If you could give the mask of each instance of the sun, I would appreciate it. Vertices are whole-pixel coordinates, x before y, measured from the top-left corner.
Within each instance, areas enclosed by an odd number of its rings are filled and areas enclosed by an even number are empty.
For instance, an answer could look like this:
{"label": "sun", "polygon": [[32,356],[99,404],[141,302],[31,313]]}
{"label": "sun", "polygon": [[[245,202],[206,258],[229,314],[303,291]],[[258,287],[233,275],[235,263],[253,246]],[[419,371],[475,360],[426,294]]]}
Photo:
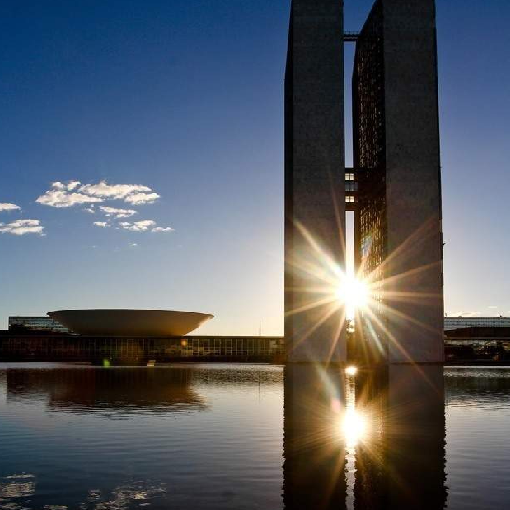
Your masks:
{"label": "sun", "polygon": [[336,298],[346,309],[346,317],[349,319],[353,319],[356,311],[364,308],[368,305],[369,297],[369,292],[368,285],[363,281],[351,275],[349,275],[341,279],[336,290]]}

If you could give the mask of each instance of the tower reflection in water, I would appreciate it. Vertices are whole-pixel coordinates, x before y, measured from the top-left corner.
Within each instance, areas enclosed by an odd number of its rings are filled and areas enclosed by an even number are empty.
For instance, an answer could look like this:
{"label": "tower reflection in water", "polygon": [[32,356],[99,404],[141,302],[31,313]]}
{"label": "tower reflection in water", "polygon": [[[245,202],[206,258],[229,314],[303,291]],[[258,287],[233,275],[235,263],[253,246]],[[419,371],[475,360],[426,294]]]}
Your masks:
{"label": "tower reflection in water", "polygon": [[284,427],[284,483],[283,498],[286,509],[318,508],[393,509],[408,508],[433,510],[445,507],[447,496],[445,481],[445,434],[443,370],[441,366],[394,365],[381,370],[365,371],[361,370],[355,375],[347,375],[343,369],[309,365],[290,365],[285,370]]}

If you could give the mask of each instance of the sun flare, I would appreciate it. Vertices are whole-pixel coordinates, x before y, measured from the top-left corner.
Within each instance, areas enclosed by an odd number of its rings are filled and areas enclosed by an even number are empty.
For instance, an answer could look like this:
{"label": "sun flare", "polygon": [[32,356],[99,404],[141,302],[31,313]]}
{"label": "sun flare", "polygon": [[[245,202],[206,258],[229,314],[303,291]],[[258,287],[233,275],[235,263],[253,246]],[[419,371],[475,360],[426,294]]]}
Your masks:
{"label": "sun flare", "polygon": [[363,281],[353,276],[347,276],[341,280],[336,290],[336,296],[338,300],[346,309],[346,317],[349,319],[353,319],[356,311],[364,308],[368,305],[369,297],[369,292],[368,285]]}

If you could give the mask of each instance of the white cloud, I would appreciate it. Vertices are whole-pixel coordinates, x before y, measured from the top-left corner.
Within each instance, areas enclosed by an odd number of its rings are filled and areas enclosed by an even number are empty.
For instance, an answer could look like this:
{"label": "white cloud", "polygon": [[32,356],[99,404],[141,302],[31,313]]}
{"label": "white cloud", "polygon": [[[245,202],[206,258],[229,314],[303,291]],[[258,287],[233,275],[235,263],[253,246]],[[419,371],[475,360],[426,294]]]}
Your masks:
{"label": "white cloud", "polygon": [[0,233],[8,233],[14,235],[21,236],[27,234],[35,234],[44,235],[44,227],[41,225],[39,220],[26,219],[28,220],[17,220],[8,224],[0,223]]}
{"label": "white cloud", "polygon": [[[36,203],[58,208],[66,208],[78,205],[84,205],[83,211],[93,214],[100,211],[108,218],[115,220],[130,218],[139,213],[135,209],[114,207],[107,205],[101,205],[95,208],[95,204],[116,200],[121,200],[127,203],[135,205],[152,204],[161,196],[147,186],[139,184],[108,184],[105,180],[98,183],[84,184],[75,180],[66,183],[58,181],[52,183],[51,188],[42,195],[37,198]],[[170,227],[159,227],[154,220],[141,220],[136,222],[121,221],[116,228],[136,232],[142,232],[151,231],[157,233],[175,231]],[[102,228],[112,227],[111,221],[97,221],[92,224]]]}
{"label": "white cloud", "polygon": [[161,196],[156,193],[138,193],[130,195],[125,198],[125,202],[135,205],[150,204],[157,200]]}
{"label": "white cloud", "polygon": [[127,218],[137,214],[137,210],[128,209],[124,209],[104,206],[100,206],[100,210],[108,217],[112,216],[118,219],[123,218]]}
{"label": "white cloud", "polygon": [[56,184],[62,184],[60,183],[53,183],[54,189],[46,191],[44,195],[39,196],[36,200],[37,203],[57,208],[68,208],[76,205],[103,202],[102,198],[93,197],[77,192],[71,192],[55,187]]}
{"label": "white cloud", "polygon": [[119,225],[123,229],[136,232],[143,232],[149,230],[150,227],[156,227],[156,222],[152,220],[141,220],[133,223],[127,222],[120,222]]}
{"label": "white cloud", "polygon": [[175,230],[170,227],[158,227],[156,222],[153,220],[142,220],[135,222],[126,222],[128,221],[119,222],[119,228],[135,232],[145,232],[149,231],[157,233],[162,232],[171,232]]}
{"label": "white cloud", "polygon": [[9,211],[20,210],[21,208],[15,204],[11,203],[0,203],[0,212]]}
{"label": "white cloud", "polygon": [[150,188],[146,186],[138,184],[109,184],[105,181],[101,181],[96,184],[83,184],[78,181],[72,181],[65,183],[58,181],[53,183],[51,189],[47,191],[42,195],[37,198],[36,202],[45,205],[59,208],[70,207],[81,204],[101,203],[107,200],[122,200],[128,203],[139,205],[142,204],[150,204],[161,197]]}
{"label": "white cloud", "polygon": [[81,183],[78,181],[70,181],[67,185],[67,190],[70,191],[71,191],[77,188]]}
{"label": "white cloud", "polygon": [[124,199],[130,195],[137,193],[143,193],[152,192],[151,188],[143,185],[124,184],[110,185],[105,181],[101,181],[97,184],[88,184],[80,187],[80,191],[88,195],[102,198],[113,199]]}
{"label": "white cloud", "polygon": [[170,227],[156,227],[152,229],[152,232],[172,232],[176,230]]}

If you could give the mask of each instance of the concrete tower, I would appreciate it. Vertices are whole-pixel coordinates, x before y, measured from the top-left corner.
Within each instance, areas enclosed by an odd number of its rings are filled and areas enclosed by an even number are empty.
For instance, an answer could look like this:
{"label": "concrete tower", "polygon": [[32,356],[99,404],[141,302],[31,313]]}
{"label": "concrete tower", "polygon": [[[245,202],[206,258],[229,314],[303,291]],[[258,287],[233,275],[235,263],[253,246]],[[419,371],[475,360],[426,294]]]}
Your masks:
{"label": "concrete tower", "polygon": [[344,127],[343,91],[344,87],[343,56],[343,2],[339,0],[292,0],[288,53],[285,83],[285,332],[289,361],[341,362],[345,360],[344,310],[335,298],[335,282],[345,265]]}
{"label": "concrete tower", "polygon": [[373,315],[364,314],[363,351],[368,354],[367,361],[441,363],[444,355],[443,327],[442,228],[436,34],[434,0],[376,0],[357,42],[353,83],[354,142],[355,168],[359,175],[357,238],[362,272],[377,282]]}

